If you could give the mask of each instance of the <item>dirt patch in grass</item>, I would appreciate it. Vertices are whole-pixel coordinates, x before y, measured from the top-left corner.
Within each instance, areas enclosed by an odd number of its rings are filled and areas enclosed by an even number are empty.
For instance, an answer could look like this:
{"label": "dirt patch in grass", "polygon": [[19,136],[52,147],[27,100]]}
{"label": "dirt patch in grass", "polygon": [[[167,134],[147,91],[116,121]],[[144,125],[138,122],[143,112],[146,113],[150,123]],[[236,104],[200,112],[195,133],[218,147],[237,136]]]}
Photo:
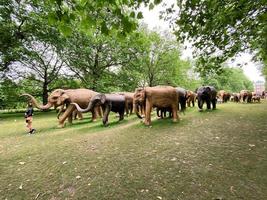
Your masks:
{"label": "dirt patch in grass", "polygon": [[[154,119],[151,127],[146,127],[133,115],[121,123],[117,123],[117,118],[111,117],[109,127],[103,127],[100,121],[91,124],[88,118],[83,121],[74,122],[74,126],[68,126],[63,129],[57,129],[55,115],[50,113],[41,114],[35,117],[36,127],[39,131],[35,136],[26,136],[20,116],[15,115],[1,121],[0,128],[5,131],[0,133],[0,196],[4,199],[72,199],[188,199],[267,199],[267,156],[266,152],[267,134],[267,101],[260,104],[237,104],[231,103],[218,105],[218,110],[209,112],[197,112],[196,108],[188,108],[185,115],[181,115],[182,120],[178,123],[174,123],[169,119],[160,120]],[[13,128],[16,119],[16,129]]]}

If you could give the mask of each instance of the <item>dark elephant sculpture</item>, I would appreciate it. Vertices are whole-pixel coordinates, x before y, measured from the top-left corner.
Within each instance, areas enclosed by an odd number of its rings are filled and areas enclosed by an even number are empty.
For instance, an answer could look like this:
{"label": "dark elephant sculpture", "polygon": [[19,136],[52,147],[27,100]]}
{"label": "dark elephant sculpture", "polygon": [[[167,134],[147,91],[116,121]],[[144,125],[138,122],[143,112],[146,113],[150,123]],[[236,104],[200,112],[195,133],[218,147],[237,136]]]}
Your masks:
{"label": "dark elephant sculpture", "polygon": [[125,107],[125,111],[127,116],[131,115],[133,111],[133,99],[134,93],[128,92],[116,92],[118,93],[113,93],[115,94],[124,95],[125,97],[125,102],[126,100]]}
{"label": "dark elephant sculpture", "polygon": [[197,89],[197,93],[198,103],[199,111],[202,111],[203,107],[203,104],[206,103],[207,105],[207,109],[211,109],[211,102],[212,104],[213,109],[216,109],[216,100],[217,92],[215,88],[211,86],[202,86]]}
{"label": "dark elephant sculpture", "polygon": [[114,94],[104,94],[100,93],[91,98],[91,99],[87,107],[88,108],[83,109],[77,104],[76,103],[72,103],[76,108],[79,112],[87,112],[94,109],[95,107],[100,106],[102,107],[103,113],[103,118],[102,120],[104,125],[107,125],[108,123],[108,118],[110,111],[117,113],[119,113],[119,121],[123,120],[124,119],[125,105],[125,97],[124,95]]}
{"label": "dark elephant sculpture", "polygon": [[187,96],[187,92],[184,88],[178,87],[174,88],[176,89],[178,96],[178,110],[181,110],[183,113],[186,109],[186,104]]}

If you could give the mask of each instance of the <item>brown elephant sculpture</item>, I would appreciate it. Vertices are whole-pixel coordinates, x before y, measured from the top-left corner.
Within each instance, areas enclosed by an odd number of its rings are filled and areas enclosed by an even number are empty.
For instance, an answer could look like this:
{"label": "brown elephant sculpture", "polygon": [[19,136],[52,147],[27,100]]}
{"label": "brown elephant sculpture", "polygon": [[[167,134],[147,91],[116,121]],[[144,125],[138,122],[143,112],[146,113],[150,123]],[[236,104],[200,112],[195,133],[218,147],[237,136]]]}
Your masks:
{"label": "brown elephant sculpture", "polygon": [[220,90],[217,94],[217,95],[220,99],[222,103],[225,103],[230,100],[231,94],[230,93],[225,91],[226,90]]}
{"label": "brown elephant sculpture", "polygon": [[[48,103],[45,105],[39,105],[34,97],[29,94],[23,94],[20,96],[26,96],[30,98],[32,102],[35,107],[42,110],[46,110],[52,107],[52,106],[57,107],[66,104],[68,105],[66,110],[63,115],[59,117],[59,125],[60,127],[64,127],[64,123],[67,118],[68,118],[69,123],[72,123],[72,114],[75,109],[76,109],[74,105],[70,104],[71,103],[76,103],[81,107],[86,107],[91,98],[97,94],[99,94],[97,92],[87,89],[69,89],[65,90],[61,89],[57,89],[52,92],[48,98]],[[97,109],[98,111],[97,107],[96,109],[92,111],[92,121],[96,120],[97,114]]]}
{"label": "brown elephant sculpture", "polygon": [[144,106],[145,110],[145,122],[144,120],[145,125],[151,125],[151,112],[153,107],[166,108],[171,108],[173,115],[173,121],[175,121],[179,120],[179,117],[177,113],[178,109],[178,104],[179,98],[176,89],[170,86],[157,86],[155,87],[150,87],[140,88],[136,89],[134,96],[134,104],[135,112],[139,118],[142,118],[139,112],[138,107],[140,106]]}
{"label": "brown elephant sculpture", "polygon": [[191,107],[191,103],[193,108],[195,106],[196,96],[197,96],[196,93],[192,92],[194,91],[189,91],[188,89],[187,93],[187,97],[186,95],[187,101],[186,99],[187,103],[187,107]]}

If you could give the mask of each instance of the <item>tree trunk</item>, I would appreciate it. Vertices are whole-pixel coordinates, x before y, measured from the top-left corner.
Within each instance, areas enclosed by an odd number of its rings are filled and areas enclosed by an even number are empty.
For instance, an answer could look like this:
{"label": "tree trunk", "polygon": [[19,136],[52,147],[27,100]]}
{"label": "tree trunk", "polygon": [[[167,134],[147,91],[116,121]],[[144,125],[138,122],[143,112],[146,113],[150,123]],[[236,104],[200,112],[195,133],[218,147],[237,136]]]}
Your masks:
{"label": "tree trunk", "polygon": [[43,91],[42,95],[43,105],[46,105],[48,101],[48,85],[45,81],[43,84]]}
{"label": "tree trunk", "polygon": [[48,83],[47,68],[44,73],[44,77],[43,90],[42,97],[43,105],[46,105],[48,101]]}

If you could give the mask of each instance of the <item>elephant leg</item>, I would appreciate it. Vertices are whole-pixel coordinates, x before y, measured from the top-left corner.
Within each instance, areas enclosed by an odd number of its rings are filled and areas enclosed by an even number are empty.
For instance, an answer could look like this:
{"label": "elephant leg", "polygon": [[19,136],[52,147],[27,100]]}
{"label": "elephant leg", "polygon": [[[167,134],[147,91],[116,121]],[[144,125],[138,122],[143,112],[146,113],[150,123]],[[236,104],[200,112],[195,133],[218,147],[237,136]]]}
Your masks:
{"label": "elephant leg", "polygon": [[60,108],[57,115],[57,119],[59,119],[61,114],[64,112],[64,105],[61,107]]}
{"label": "elephant leg", "polygon": [[206,99],[207,109],[211,109],[211,102],[209,99],[207,101]]}
{"label": "elephant leg", "polygon": [[119,112],[119,121],[123,120],[124,118],[124,111],[125,110]]}
{"label": "elephant leg", "polygon": [[76,120],[77,120],[77,117],[78,113],[77,109],[73,111],[72,116],[73,114],[73,119]]}
{"label": "elephant leg", "polygon": [[157,117],[161,117],[160,110],[159,108],[156,109]]}
{"label": "elephant leg", "polygon": [[144,117],[145,115],[145,110],[146,110],[144,105],[139,106],[142,108],[140,108],[141,112],[141,116]]}
{"label": "elephant leg", "polygon": [[212,105],[213,109],[216,109],[216,99],[213,99],[212,101]]}
{"label": "elephant leg", "polygon": [[198,106],[201,111],[203,108],[203,100],[202,99],[198,99]]}
{"label": "elephant leg", "polygon": [[129,116],[129,112],[128,101],[126,99],[125,104],[125,108],[126,116],[128,117]]}
{"label": "elephant leg", "polygon": [[98,107],[94,107],[92,110],[92,120],[93,122],[96,121],[96,120],[99,115],[99,107],[97,106]]}
{"label": "elephant leg", "polygon": [[70,116],[72,116],[72,112],[74,111],[75,107],[74,105],[69,105],[64,113],[59,119],[59,127],[60,125],[63,129],[64,125],[64,123],[67,117],[68,118]]}
{"label": "elephant leg", "polygon": [[133,104],[131,102],[130,107],[130,116],[133,112]]}
{"label": "elephant leg", "polygon": [[71,125],[72,123],[72,121],[75,115],[75,111],[73,111],[68,117],[68,121]]}
{"label": "elephant leg", "polygon": [[146,99],[146,103],[145,114],[145,123],[144,121],[145,125],[151,125],[151,116],[152,106],[148,99]]}
{"label": "elephant leg", "polygon": [[175,104],[177,103],[173,104],[171,109],[172,109],[173,118],[173,122],[179,121],[179,117],[177,112],[178,108],[177,110],[177,104]]}
{"label": "elephant leg", "polygon": [[78,119],[81,120],[83,119],[83,116],[81,112],[77,111]]}
{"label": "elephant leg", "polygon": [[102,120],[104,125],[107,126],[108,121],[108,117],[111,109],[111,106],[107,105],[106,104],[104,110],[103,119]]}

